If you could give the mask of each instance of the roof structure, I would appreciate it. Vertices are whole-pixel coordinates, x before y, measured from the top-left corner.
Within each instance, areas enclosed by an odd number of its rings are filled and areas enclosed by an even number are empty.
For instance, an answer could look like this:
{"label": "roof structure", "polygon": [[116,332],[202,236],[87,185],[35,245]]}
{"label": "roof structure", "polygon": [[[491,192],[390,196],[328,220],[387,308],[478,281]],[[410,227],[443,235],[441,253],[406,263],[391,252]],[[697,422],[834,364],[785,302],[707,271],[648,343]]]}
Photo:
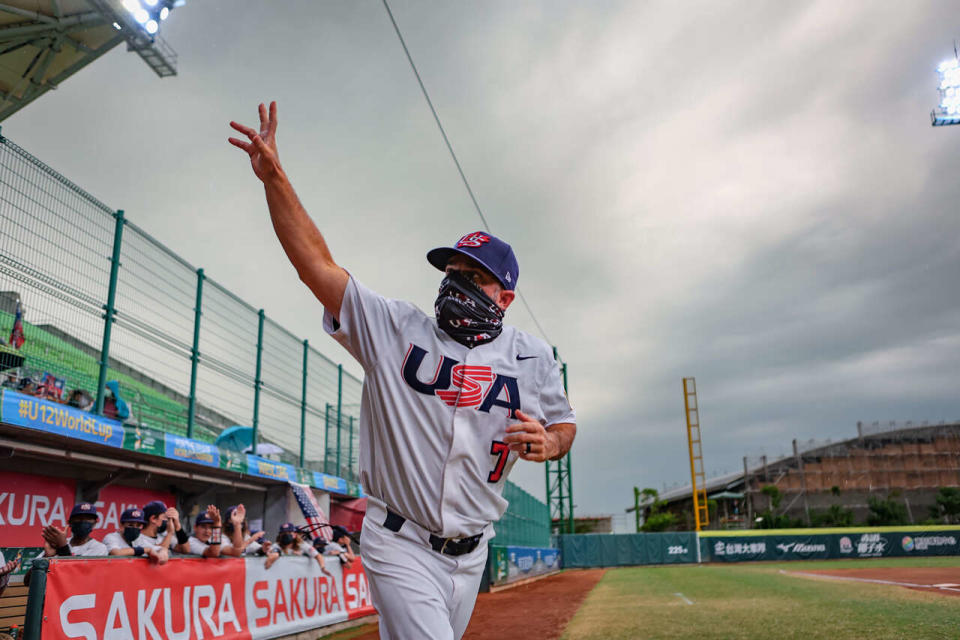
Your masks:
{"label": "roof structure", "polygon": [[121,43],[127,42],[128,50],[135,51],[162,77],[176,74],[176,55],[160,36],[147,34],[117,0],[0,0],[0,122],[12,115]]}
{"label": "roof structure", "polygon": [[[813,459],[841,455],[845,448],[853,446],[879,446],[886,441],[905,439],[928,438],[943,430],[956,429],[960,424],[955,422],[932,425],[925,422],[918,424],[908,422],[904,424],[891,423],[886,427],[877,425],[872,429],[867,425],[858,424],[858,435],[842,441],[821,443],[809,442],[806,447],[801,445],[797,455],[805,459]],[[795,463],[795,456],[787,456],[782,458],[772,459],[763,464],[746,465],[746,469],[708,478],[705,487],[707,492],[737,493],[744,485],[745,475],[757,475],[766,467],[772,469],[778,465]],[[691,484],[685,484],[665,491],[659,495],[659,500],[669,502],[691,498]],[[652,500],[648,499],[640,503],[641,508],[651,504]],[[626,510],[633,511],[632,507]]]}

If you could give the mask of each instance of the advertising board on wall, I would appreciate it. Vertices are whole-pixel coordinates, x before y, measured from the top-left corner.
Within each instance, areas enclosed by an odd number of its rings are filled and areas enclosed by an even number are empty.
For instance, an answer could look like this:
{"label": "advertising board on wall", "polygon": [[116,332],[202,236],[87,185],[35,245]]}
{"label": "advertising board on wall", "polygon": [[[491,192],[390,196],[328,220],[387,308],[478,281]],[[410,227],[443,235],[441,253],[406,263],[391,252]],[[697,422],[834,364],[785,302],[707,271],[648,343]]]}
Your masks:
{"label": "advertising board on wall", "polygon": [[9,424],[141,453],[282,481],[298,481],[326,491],[356,497],[366,496],[358,484],[332,475],[299,468],[289,464],[219,447],[215,444],[145,427],[128,425],[52,401],[23,394],[3,388],[0,403],[0,421]]}
{"label": "advertising board on wall", "polygon": [[560,569],[560,554],[557,548],[540,548],[517,546],[490,545],[489,553],[490,561],[490,582],[494,585],[506,584],[532,577],[546,574]]}
{"label": "advertising board on wall", "polygon": [[316,562],[306,557],[283,557],[267,570],[263,558],[227,559],[176,559],[162,567],[137,559],[109,560],[51,559],[43,611],[42,640],[81,638],[88,640],[119,638],[202,640],[211,638],[238,639],[264,639],[288,635],[375,613],[361,560],[355,561],[349,570],[330,562],[330,576],[322,574]]}
{"label": "advertising board on wall", "polygon": [[715,562],[733,562],[771,560],[793,560],[892,557],[946,555],[960,555],[960,530],[930,530],[905,528],[897,530],[853,530],[844,533],[802,534],[795,535],[780,533],[770,535],[726,536],[719,537],[702,535],[701,539],[703,560]]}

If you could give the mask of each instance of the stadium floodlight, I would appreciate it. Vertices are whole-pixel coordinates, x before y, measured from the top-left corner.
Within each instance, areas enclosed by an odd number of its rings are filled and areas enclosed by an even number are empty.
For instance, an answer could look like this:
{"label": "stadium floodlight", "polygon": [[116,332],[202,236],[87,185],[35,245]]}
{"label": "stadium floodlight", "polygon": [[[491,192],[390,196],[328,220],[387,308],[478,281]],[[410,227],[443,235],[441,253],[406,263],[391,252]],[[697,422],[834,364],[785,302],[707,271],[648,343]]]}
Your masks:
{"label": "stadium floodlight", "polygon": [[939,104],[931,113],[931,121],[933,126],[955,125],[960,124],[960,60],[955,49],[955,56],[938,65],[937,70],[940,80],[938,87],[940,98]]}
{"label": "stadium floodlight", "polygon": [[87,0],[103,13],[110,16],[120,27],[128,46],[128,50],[137,52],[146,63],[161,77],[176,75],[176,54],[172,49],[160,36],[160,26],[162,21],[168,17],[171,10],[184,4],[185,0]]}

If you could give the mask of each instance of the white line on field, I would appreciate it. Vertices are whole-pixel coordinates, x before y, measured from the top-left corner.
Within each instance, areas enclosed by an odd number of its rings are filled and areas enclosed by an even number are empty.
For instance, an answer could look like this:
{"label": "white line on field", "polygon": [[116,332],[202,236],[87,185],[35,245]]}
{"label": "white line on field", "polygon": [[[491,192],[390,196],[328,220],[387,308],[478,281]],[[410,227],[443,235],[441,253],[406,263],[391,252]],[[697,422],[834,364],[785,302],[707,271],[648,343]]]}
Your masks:
{"label": "white line on field", "polygon": [[693,605],[694,603],[693,601],[686,597],[683,593],[678,592],[674,594],[674,595],[680,598],[688,605]]}
{"label": "white line on field", "polygon": [[877,579],[862,578],[846,576],[837,576],[796,571],[788,571],[780,569],[779,573],[789,575],[829,580],[862,582],[915,588],[932,589],[936,589],[960,592],[959,588],[952,588],[955,586],[920,584]]}

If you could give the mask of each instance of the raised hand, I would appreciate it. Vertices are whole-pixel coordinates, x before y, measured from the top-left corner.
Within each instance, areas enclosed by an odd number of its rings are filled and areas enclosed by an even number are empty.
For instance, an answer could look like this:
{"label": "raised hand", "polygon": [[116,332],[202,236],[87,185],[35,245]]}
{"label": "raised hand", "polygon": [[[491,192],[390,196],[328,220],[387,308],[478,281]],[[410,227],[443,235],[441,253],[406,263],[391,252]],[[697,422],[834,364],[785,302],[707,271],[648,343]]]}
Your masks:
{"label": "raised hand", "polygon": [[167,526],[172,527],[174,531],[180,530],[181,526],[180,523],[179,512],[175,507],[171,507],[167,509],[165,514],[172,524]]}
{"label": "raised hand", "polygon": [[268,109],[262,102],[259,107],[260,130],[258,131],[234,121],[230,121],[230,126],[247,137],[249,141],[232,137],[228,139],[230,143],[246,152],[249,156],[252,168],[255,174],[263,183],[281,172],[276,141],[277,119],[277,107],[276,102],[272,101]]}
{"label": "raised hand", "polygon": [[18,568],[20,564],[20,559],[15,559],[8,562],[0,568],[0,577],[8,574],[12,572]]}
{"label": "raised hand", "polygon": [[212,505],[208,505],[206,512],[207,516],[213,520],[213,527],[221,527],[222,525],[221,515],[219,510],[216,506]]}
{"label": "raised hand", "polygon": [[67,544],[67,529],[65,528],[61,529],[52,524],[46,526],[42,531],[42,538],[55,550],[61,548]]}
{"label": "raised hand", "polygon": [[240,526],[245,518],[245,507],[243,504],[239,504],[233,511],[230,518],[231,522],[235,525]]}

